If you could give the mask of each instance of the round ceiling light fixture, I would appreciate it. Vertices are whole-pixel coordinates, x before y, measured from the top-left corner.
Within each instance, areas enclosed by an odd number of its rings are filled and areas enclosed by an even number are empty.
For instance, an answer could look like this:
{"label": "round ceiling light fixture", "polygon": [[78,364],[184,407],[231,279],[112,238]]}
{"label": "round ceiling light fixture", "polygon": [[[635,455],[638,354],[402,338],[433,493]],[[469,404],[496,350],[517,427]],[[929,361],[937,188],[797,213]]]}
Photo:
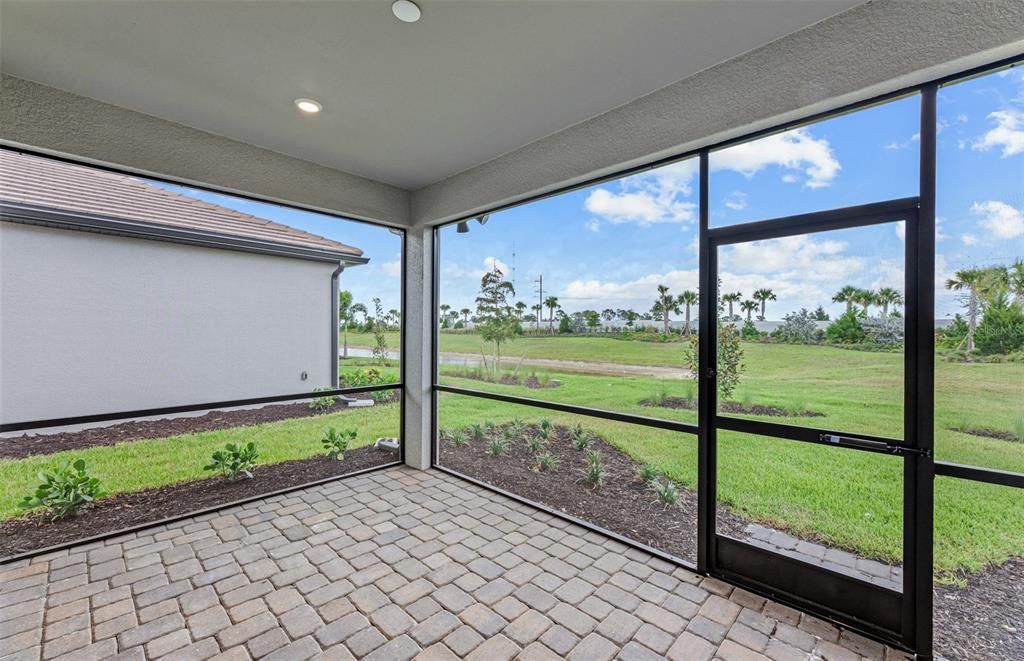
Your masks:
{"label": "round ceiling light fixture", "polygon": [[294,103],[298,109],[307,114],[314,114],[319,113],[322,109],[322,104],[313,99],[307,98],[296,98]]}
{"label": "round ceiling light fixture", "polygon": [[395,0],[392,5],[392,11],[396,18],[404,22],[411,23],[417,22],[421,17],[421,11],[418,5],[411,0]]}

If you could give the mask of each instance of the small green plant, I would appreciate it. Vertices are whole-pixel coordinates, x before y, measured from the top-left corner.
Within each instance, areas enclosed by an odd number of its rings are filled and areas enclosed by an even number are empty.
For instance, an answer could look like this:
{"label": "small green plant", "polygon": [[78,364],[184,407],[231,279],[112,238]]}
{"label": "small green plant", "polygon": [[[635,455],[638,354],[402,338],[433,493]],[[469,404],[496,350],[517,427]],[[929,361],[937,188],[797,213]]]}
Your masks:
{"label": "small green plant", "polygon": [[572,442],[575,447],[580,450],[586,450],[590,445],[591,441],[590,437],[580,424],[574,426],[572,433]]}
{"label": "small green plant", "polygon": [[468,428],[468,433],[472,440],[480,440],[484,437],[486,433],[486,429],[484,425],[477,423],[473,423]]}
{"label": "small green plant", "polygon": [[57,466],[50,472],[41,472],[37,475],[41,481],[32,494],[26,497],[19,503],[20,509],[29,510],[41,507],[46,509],[51,519],[55,521],[67,517],[105,495],[97,478],[91,477],[83,459],[78,459],[73,462],[67,461]]}
{"label": "small green plant", "polygon": [[470,440],[468,433],[462,430],[454,430],[449,433],[448,438],[454,447],[462,447],[468,444]]}
{"label": "small green plant", "polygon": [[661,383],[658,390],[651,399],[653,405],[661,407],[665,406],[667,404],[669,397],[668,391],[663,382]]}
{"label": "small green plant", "polygon": [[677,487],[672,481],[662,481],[658,480],[653,482],[652,486],[657,496],[658,501],[667,506],[675,505],[678,501],[679,497],[679,492]]}
{"label": "small green plant", "polygon": [[[333,407],[337,400],[337,396],[323,396],[311,400],[309,403],[309,409],[314,411],[319,414],[325,413]],[[330,388],[322,387],[314,388],[313,392],[321,392],[331,390]]]}
{"label": "small green plant", "polygon": [[547,451],[537,455],[537,470],[541,472],[552,472],[556,470],[560,464],[560,459],[549,451]]}
{"label": "small green plant", "polygon": [[218,472],[225,477],[233,479],[242,474],[249,478],[253,477],[251,470],[255,465],[258,454],[254,443],[250,442],[244,445],[231,443],[226,445],[224,449],[214,452],[211,458],[211,463],[204,467],[204,470]]}
{"label": "small green plant", "polygon": [[547,440],[541,435],[532,435],[527,438],[526,443],[529,450],[534,453],[538,452],[547,445]]}
{"label": "small green plant", "polygon": [[322,445],[331,459],[340,460],[344,460],[344,454],[347,450],[350,442],[355,440],[357,436],[357,429],[351,429],[339,431],[332,427],[326,430],[321,440]]}
{"label": "small green plant", "polygon": [[1018,415],[1015,419],[1013,425],[1014,433],[1016,436],[1018,441],[1024,443],[1024,415]]}
{"label": "small green plant", "polygon": [[644,464],[638,469],[637,474],[638,479],[645,483],[651,484],[660,477],[660,471],[651,464]]}
{"label": "small green plant", "polygon": [[586,466],[583,470],[583,474],[584,480],[595,487],[599,487],[603,485],[606,471],[604,466],[603,459],[600,452],[596,450],[587,450]]}
{"label": "small green plant", "polygon": [[520,436],[524,433],[525,429],[525,424],[523,420],[519,418],[514,418],[509,425],[509,429],[512,434],[516,436]]}
{"label": "small green plant", "polygon": [[542,433],[546,434],[550,434],[553,430],[554,426],[552,422],[549,418],[541,418],[538,423],[538,427]]}
{"label": "small green plant", "polygon": [[488,443],[488,452],[493,456],[498,457],[504,454],[508,451],[508,442],[503,436],[493,436]]}

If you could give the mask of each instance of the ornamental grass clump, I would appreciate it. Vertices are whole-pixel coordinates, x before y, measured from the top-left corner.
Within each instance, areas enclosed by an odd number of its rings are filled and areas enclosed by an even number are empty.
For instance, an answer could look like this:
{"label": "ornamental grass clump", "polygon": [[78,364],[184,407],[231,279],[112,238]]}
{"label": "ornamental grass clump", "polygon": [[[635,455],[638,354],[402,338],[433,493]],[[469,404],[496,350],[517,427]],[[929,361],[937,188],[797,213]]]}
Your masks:
{"label": "ornamental grass clump", "polygon": [[587,450],[586,466],[583,470],[583,479],[595,488],[603,486],[606,471],[600,451],[594,450]]}
{"label": "ornamental grass clump", "polygon": [[580,450],[586,450],[590,445],[591,441],[590,437],[580,424],[578,424],[573,427],[571,434],[572,442],[575,447]]}
{"label": "ornamental grass clump", "polygon": [[322,445],[324,448],[328,457],[335,460],[344,460],[344,454],[348,449],[350,442],[355,440],[357,436],[357,429],[351,429],[339,431],[332,427],[326,430],[321,440]]}
{"label": "ornamental grass clump", "polygon": [[229,443],[224,448],[213,453],[210,464],[205,466],[204,470],[216,472],[229,479],[233,479],[241,475],[251,479],[253,476],[251,471],[255,467],[258,454],[254,443],[250,442],[244,445]]}
{"label": "ornamental grass clump", "polygon": [[73,462],[67,460],[50,471],[39,472],[38,476],[41,481],[32,494],[26,497],[18,504],[21,509],[28,510],[44,508],[52,521],[62,519],[91,504],[105,495],[99,480],[89,475],[84,459],[78,459]]}
{"label": "ornamental grass clump", "polygon": [[660,471],[651,464],[645,464],[637,469],[637,478],[641,481],[648,484],[652,483],[660,477]]}
{"label": "ornamental grass clump", "polygon": [[555,455],[549,451],[547,451],[537,455],[537,470],[540,472],[552,472],[556,470],[560,464],[560,459]]}
{"label": "ornamental grass clump", "polygon": [[494,436],[488,441],[487,451],[493,456],[498,457],[504,454],[508,451],[508,442],[503,436]]}
{"label": "ornamental grass clump", "polygon": [[538,452],[547,445],[547,440],[541,435],[531,435],[526,439],[526,443],[529,450],[534,453]]}
{"label": "ornamental grass clump", "polygon": [[672,481],[661,481],[659,480],[654,482],[652,486],[657,496],[657,500],[666,506],[671,506],[677,504],[679,497],[679,492],[677,487]]}
{"label": "ornamental grass clump", "polygon": [[466,445],[470,442],[469,434],[463,430],[453,430],[448,434],[448,438],[454,447],[462,447]]}

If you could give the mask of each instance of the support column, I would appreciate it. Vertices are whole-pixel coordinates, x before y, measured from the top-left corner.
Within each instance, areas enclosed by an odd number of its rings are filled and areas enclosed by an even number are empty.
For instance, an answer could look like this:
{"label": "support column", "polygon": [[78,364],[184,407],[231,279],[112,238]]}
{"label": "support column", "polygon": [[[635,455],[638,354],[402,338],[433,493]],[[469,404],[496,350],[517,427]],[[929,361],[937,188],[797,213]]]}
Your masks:
{"label": "support column", "polygon": [[433,319],[434,304],[432,282],[434,263],[433,230],[427,226],[407,230],[405,252],[405,308],[403,314],[405,353],[402,357],[405,374],[404,407],[404,458],[407,465],[420,470],[431,466],[431,448],[433,440],[432,356],[435,330]]}

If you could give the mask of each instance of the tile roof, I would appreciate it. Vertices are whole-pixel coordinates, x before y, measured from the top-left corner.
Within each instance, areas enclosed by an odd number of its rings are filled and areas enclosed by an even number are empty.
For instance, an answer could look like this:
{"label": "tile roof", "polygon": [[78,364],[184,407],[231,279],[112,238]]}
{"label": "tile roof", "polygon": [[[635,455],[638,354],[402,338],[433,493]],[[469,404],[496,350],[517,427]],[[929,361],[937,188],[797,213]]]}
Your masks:
{"label": "tile roof", "polygon": [[341,253],[355,257],[363,256],[360,249],[285,225],[160,188],[135,177],[0,148],[0,203],[9,202],[71,213],[89,214],[192,231],[210,232],[220,235]]}

